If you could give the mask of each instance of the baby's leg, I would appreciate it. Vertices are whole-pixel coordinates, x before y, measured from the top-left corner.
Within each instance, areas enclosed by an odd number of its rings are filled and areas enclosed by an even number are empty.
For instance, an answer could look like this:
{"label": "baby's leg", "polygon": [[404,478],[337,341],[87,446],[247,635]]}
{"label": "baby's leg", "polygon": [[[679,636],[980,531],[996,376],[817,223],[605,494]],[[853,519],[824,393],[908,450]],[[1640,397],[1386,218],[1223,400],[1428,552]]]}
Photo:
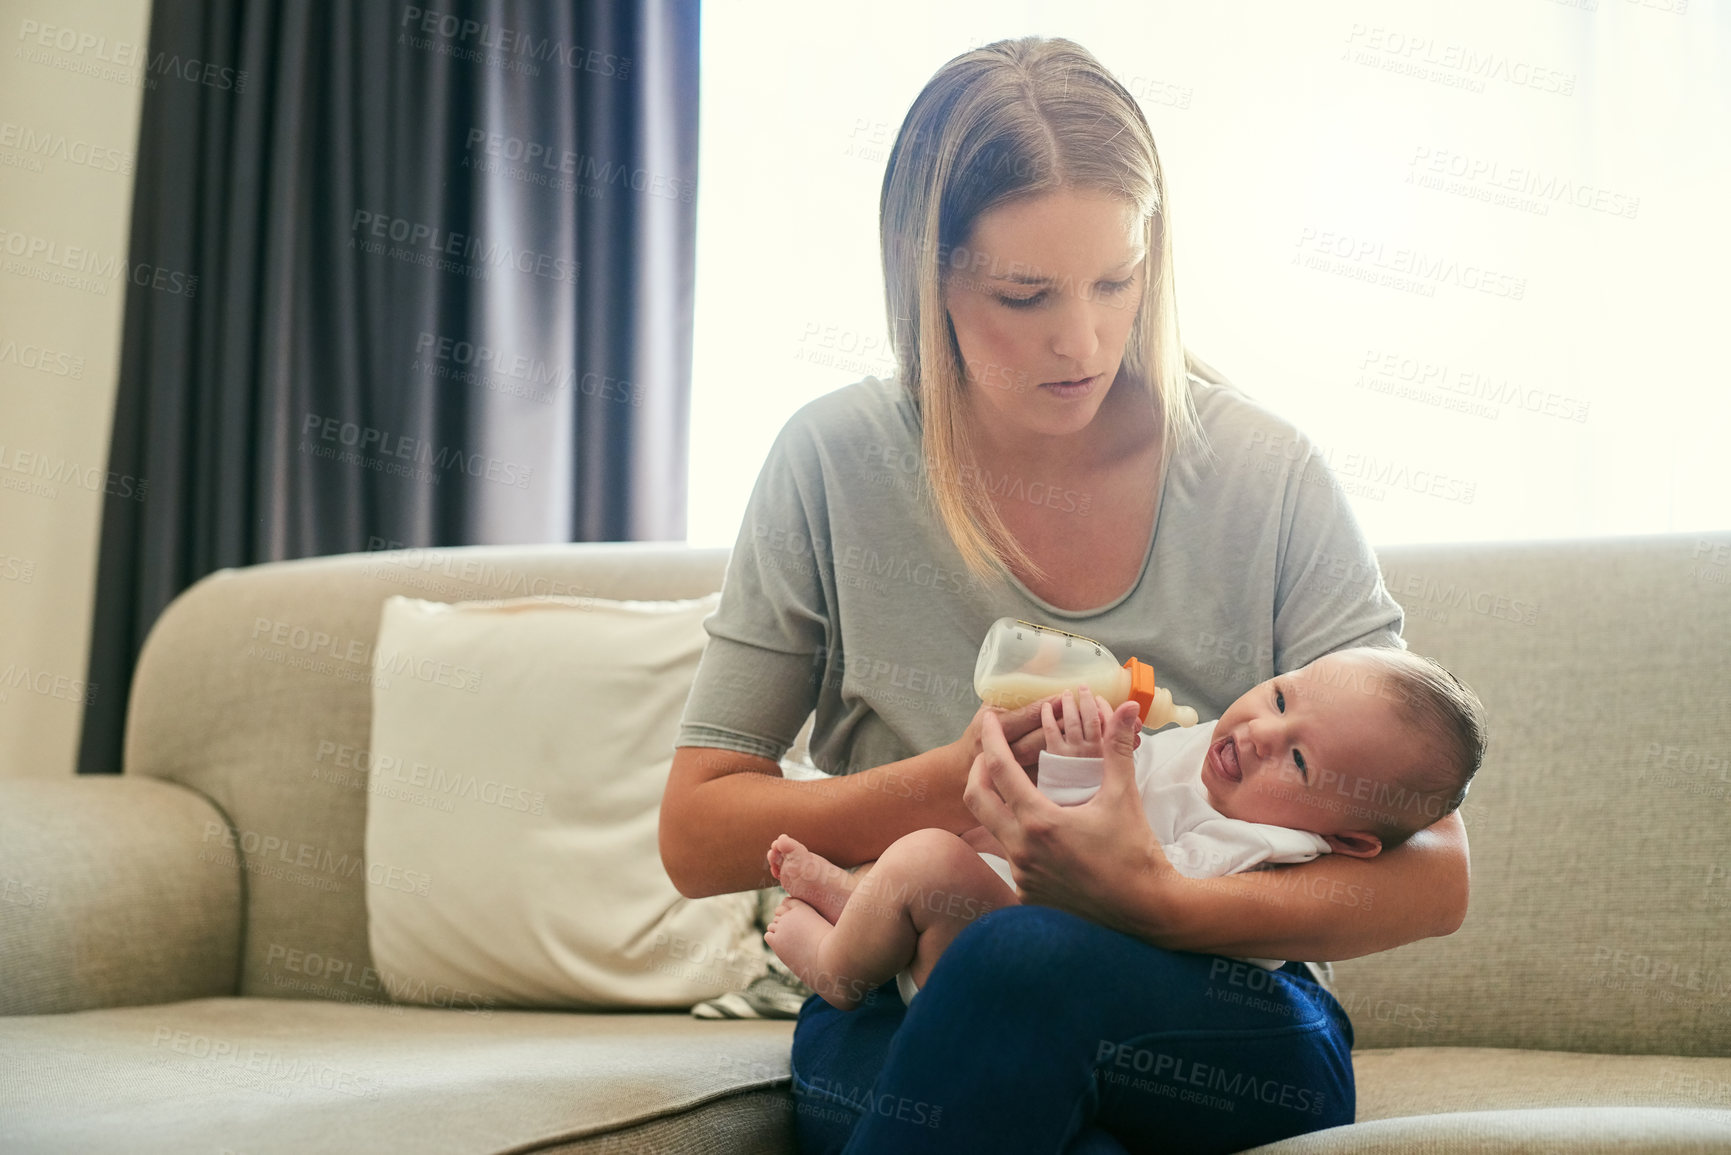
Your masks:
{"label": "baby's leg", "polygon": [[773,841],[767,857],[771,873],[792,898],[803,900],[832,924],[836,922],[849,896],[875,865],[876,860],[862,864],[850,873],[784,833]]}
{"label": "baby's leg", "polygon": [[[877,883],[880,893],[908,891],[908,912],[919,936],[912,961],[905,963],[914,982],[922,988],[941,954],[971,922],[996,908],[1020,904],[1018,893],[959,836],[939,829],[926,829],[905,837],[922,837],[929,866],[907,883],[898,883],[887,876]],[[874,883],[863,883],[861,890],[872,890]],[[923,880],[925,890],[915,889]]]}
{"label": "baby's leg", "polygon": [[917,983],[923,983],[945,947],[970,921],[997,907],[1017,903],[1015,892],[958,836],[937,828],[911,832],[886,849],[866,878],[857,881],[833,928],[810,904],[792,897],[779,908],[765,937],[778,956],[814,991],[837,1008],[851,1011],[871,991],[907,966]]}

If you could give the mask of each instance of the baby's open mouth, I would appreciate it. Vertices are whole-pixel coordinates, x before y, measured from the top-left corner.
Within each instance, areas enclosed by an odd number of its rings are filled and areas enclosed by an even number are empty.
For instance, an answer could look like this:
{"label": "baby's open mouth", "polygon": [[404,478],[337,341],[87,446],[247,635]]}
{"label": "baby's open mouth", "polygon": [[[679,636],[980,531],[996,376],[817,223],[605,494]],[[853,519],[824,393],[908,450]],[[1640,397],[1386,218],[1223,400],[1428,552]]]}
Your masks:
{"label": "baby's open mouth", "polygon": [[1210,750],[1210,754],[1214,761],[1217,773],[1227,781],[1238,782],[1242,780],[1242,770],[1235,744],[1229,735],[1216,742]]}

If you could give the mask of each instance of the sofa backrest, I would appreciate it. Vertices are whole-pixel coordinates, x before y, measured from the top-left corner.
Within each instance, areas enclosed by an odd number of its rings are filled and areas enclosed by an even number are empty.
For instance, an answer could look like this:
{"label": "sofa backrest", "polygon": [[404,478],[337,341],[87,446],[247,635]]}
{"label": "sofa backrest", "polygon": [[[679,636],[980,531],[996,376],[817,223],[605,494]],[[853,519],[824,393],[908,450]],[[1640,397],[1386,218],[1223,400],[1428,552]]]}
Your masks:
{"label": "sofa backrest", "polygon": [[[1477,690],[1490,713],[1490,752],[1463,808],[1472,850],[1472,908],[1460,932],[1337,965],[1339,996],[1353,1017],[1359,1046],[1453,1045],[1686,1054],[1731,1053],[1731,645],[1731,534],[1570,542],[1385,548],[1378,553],[1388,587],[1407,609],[1405,634],[1412,649],[1437,658]],[[240,993],[384,1001],[366,937],[364,838],[371,651],[383,600],[392,593],[448,601],[550,594],[642,599],[694,597],[720,588],[728,551],[652,543],[401,551],[271,564],[213,574],[182,594],[157,621],[141,657],[128,718],[126,772],[177,780],[212,799],[233,826],[205,831],[213,870],[242,858],[247,898]]]}
{"label": "sofa backrest", "polygon": [[367,932],[364,845],[373,645],[385,599],[395,594],[447,602],[549,595],[643,600],[698,597],[720,588],[728,549],[691,549],[682,543],[622,543],[391,551],[275,563],[213,573],[182,593],[159,617],[140,656],[128,713],[124,772],[175,780],[208,796],[233,827],[209,826],[201,852],[217,870],[241,860],[245,909],[239,994],[389,1002],[372,964]]}
{"label": "sofa backrest", "polygon": [[1386,585],[1408,611],[1404,633],[1411,649],[1437,659],[1479,692],[1489,716],[1488,754],[1462,808],[1471,850],[1471,900],[1466,922],[1456,934],[1337,964],[1339,996],[1353,1018],[1358,1047],[1453,1045],[1625,1053],[1731,1054],[1731,584],[1731,535],[1712,534],[1568,542],[1398,548],[1378,551]]}

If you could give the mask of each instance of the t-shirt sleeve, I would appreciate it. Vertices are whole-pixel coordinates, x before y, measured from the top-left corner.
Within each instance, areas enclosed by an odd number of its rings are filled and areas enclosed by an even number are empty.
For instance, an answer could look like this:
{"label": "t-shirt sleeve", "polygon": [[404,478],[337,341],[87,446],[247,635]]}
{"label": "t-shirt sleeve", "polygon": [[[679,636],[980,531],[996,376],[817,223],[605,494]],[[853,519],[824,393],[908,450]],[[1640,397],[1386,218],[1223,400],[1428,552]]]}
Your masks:
{"label": "t-shirt sleeve", "polygon": [[718,747],[778,760],[786,753],[818,699],[831,623],[834,589],[820,452],[797,413],[774,441],[753,490],[724,578],[718,609],[703,622],[708,635],[674,745]]}
{"label": "t-shirt sleeve", "polygon": [[1344,490],[1322,455],[1300,434],[1299,441],[1307,450],[1287,473],[1281,529],[1282,539],[1277,569],[1274,629],[1274,666],[1277,674],[1297,670],[1324,654],[1364,644],[1405,649],[1401,634],[1405,613],[1384,586],[1375,553],[1363,533]]}

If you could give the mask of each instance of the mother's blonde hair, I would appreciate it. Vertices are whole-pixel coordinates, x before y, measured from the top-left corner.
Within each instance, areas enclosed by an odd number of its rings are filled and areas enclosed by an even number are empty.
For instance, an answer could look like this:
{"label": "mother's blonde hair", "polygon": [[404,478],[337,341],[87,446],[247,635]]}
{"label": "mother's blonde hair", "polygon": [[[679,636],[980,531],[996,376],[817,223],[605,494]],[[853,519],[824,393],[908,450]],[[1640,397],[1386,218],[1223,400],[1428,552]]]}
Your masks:
{"label": "mother's blonde hair", "polygon": [[1174,293],[1169,199],[1152,133],[1135,99],[1087,50],[1069,40],[1030,37],[987,44],[950,60],[926,83],[903,122],[887,164],[879,205],[888,322],[900,380],[920,410],[928,492],[964,561],[976,577],[1000,580],[1010,562],[1036,577],[1045,576],[1007,529],[982,488],[965,480],[977,476],[971,431],[962,416],[966,385],[965,369],[941,295],[948,270],[973,260],[964,247],[979,216],[998,206],[1064,189],[1098,190],[1126,199],[1142,213],[1147,257],[1138,312],[1125,346],[1123,370],[1147,389],[1159,415],[1164,459],[1203,439],[1190,398]]}

